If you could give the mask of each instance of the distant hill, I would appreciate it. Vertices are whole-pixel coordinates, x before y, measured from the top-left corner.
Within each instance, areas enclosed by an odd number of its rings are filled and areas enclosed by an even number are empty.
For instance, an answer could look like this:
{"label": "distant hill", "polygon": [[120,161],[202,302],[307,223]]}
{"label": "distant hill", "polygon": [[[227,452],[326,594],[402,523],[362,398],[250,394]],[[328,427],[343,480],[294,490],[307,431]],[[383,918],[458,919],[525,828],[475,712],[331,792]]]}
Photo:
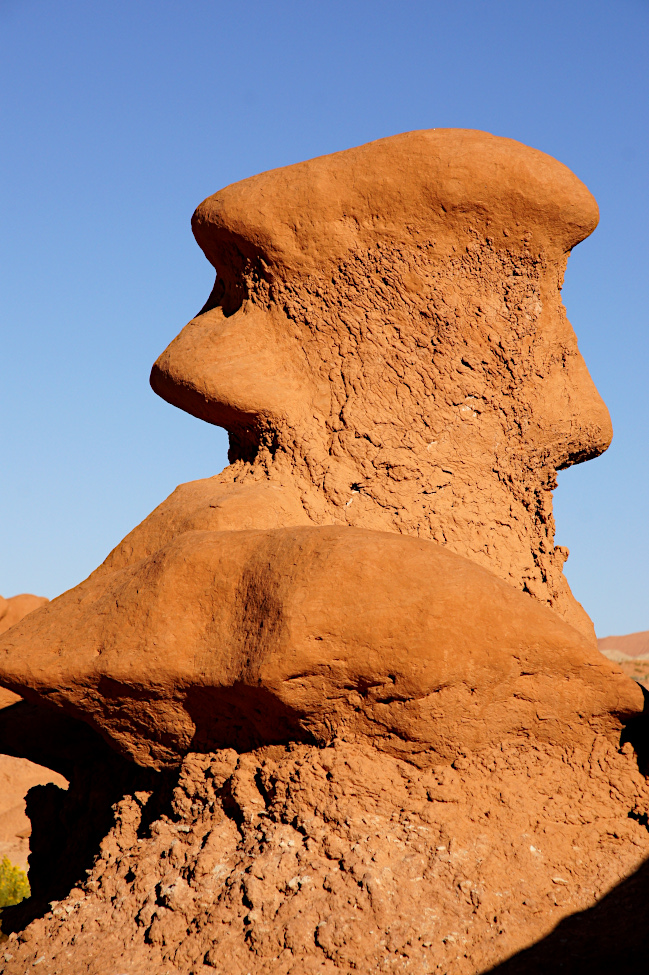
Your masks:
{"label": "distant hill", "polygon": [[611,636],[598,639],[599,650],[609,659],[617,663],[626,675],[640,682],[649,690],[649,630],[620,636]]}
{"label": "distant hill", "polygon": [[646,655],[649,659],[649,630],[620,636],[610,636],[598,639],[598,646],[601,652],[611,659],[618,659],[612,655],[617,652],[625,655],[623,659],[630,658],[634,658]]}

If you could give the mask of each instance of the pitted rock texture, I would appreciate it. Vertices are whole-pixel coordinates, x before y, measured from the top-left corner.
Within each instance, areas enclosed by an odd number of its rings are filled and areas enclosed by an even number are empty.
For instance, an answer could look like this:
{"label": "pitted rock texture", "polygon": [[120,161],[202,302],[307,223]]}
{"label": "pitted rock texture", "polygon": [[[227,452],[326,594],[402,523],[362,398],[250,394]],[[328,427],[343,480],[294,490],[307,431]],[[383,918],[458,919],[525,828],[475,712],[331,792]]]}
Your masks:
{"label": "pitted rock texture", "polygon": [[[42,794],[34,872],[40,900],[8,909],[16,932],[0,954],[0,971],[17,975],[36,967],[45,975],[173,975],[398,972],[476,975],[547,935],[561,918],[589,908],[648,858],[649,792],[631,743],[647,761],[643,691],[596,651],[592,625],[561,574],[568,550],[555,546],[551,501],[557,470],[601,454],[611,439],[610,421],[578,350],[559,295],[568,254],[598,223],[594,198],[569,170],[541,152],[484,133],[440,130],[411,133],[245,180],[207,199],[194,215],[193,232],[218,275],[208,302],[152,367],[151,386],[168,401],[230,432],[230,467],[217,477],[181,486],[116,548],[90,578],[0,639],[0,682],[26,696],[25,718],[54,703],[74,746],[74,717],[89,723],[138,766],[110,751],[89,729],[67,793]],[[51,864],[65,866],[65,894],[44,917]],[[50,855],[48,808],[57,811],[63,854]],[[167,784],[180,774],[172,804],[164,806]],[[85,879],[98,836],[106,837]],[[114,829],[105,819],[117,794]],[[181,771],[151,771],[176,762]]]}
{"label": "pitted rock texture", "polygon": [[[610,420],[580,354],[560,296],[568,252],[598,223],[597,207],[590,193],[568,169],[546,155],[509,140],[474,131],[436,130],[409,133],[257,176],[224,189],[198,207],[193,222],[196,238],[217,271],[216,287],[202,312],[185,328],[153,366],[152,387],[173,404],[230,430],[232,466],[219,480],[234,486],[257,481],[294,485],[306,517],[319,524],[336,522],[430,538],[486,567],[516,587],[532,593],[594,639],[592,625],[571,594],[561,570],[569,552],[555,545],[551,497],[557,470],[598,455],[611,442]],[[145,554],[147,523],[128,540],[135,558]]]}
{"label": "pitted rock texture", "polygon": [[629,744],[620,751],[595,738],[590,748],[579,750],[542,746],[496,748],[423,772],[358,740],[337,741],[323,750],[311,746],[271,747],[241,756],[230,750],[185,757],[169,811],[143,831],[140,821],[151,796],[146,791],[127,796],[116,807],[116,821],[88,878],[47,914],[0,947],[0,972],[22,975],[36,964],[41,975],[176,975],[249,975],[292,975],[389,972],[475,975],[548,935],[565,916],[592,906],[625,877],[633,873],[649,855],[649,792]]}

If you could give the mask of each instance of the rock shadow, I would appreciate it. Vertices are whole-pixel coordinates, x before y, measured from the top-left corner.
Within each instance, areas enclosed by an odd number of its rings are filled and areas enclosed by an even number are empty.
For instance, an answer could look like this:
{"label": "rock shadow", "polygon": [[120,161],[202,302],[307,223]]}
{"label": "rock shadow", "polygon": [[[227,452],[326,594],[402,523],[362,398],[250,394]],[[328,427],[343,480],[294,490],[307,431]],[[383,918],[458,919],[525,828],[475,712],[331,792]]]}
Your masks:
{"label": "rock shadow", "polygon": [[302,726],[299,715],[265,688],[235,683],[232,687],[216,688],[191,687],[183,703],[195,726],[195,731],[189,750],[202,752],[215,751],[222,748],[233,748],[240,752],[247,752],[263,746],[296,742],[307,744],[317,744],[316,740],[311,733]]}
{"label": "rock shadow", "polygon": [[637,756],[639,769],[646,777],[649,773],[649,692],[642,684],[638,684],[643,694],[644,704],[642,713],[628,721],[621,734],[620,745],[628,741],[632,744]]}
{"label": "rock shadow", "polygon": [[631,876],[618,885],[593,907],[565,918],[546,938],[484,973],[482,975],[545,975],[556,972],[566,975],[646,975],[649,969],[649,859]]}
{"label": "rock shadow", "polygon": [[114,823],[113,805],[126,794],[135,790],[160,791],[160,774],[138,767],[112,750],[93,729],[59,710],[23,701],[0,710],[0,752],[31,761],[61,773],[70,781],[68,791],[53,784],[33,787],[26,796],[26,809],[32,825],[29,862],[30,898],[2,911],[2,929],[6,934],[21,930],[33,920],[48,912],[50,901],[63,899],[74,886],[84,882],[98,852],[100,843]]}

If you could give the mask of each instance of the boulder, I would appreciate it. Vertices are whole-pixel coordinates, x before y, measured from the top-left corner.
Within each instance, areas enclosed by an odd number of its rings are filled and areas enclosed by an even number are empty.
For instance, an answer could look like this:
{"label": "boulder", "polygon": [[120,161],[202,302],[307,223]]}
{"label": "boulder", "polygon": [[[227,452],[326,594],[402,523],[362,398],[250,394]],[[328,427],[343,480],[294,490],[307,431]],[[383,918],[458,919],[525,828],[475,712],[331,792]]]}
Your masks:
{"label": "boulder", "polygon": [[40,607],[48,602],[47,597],[40,597],[29,594],[21,594],[13,597],[7,598],[0,596],[0,633],[3,633],[29,613]]}
{"label": "boulder", "polygon": [[292,740],[325,744],[348,733],[374,739],[379,747],[422,764],[454,760],[463,750],[478,750],[513,737],[572,744],[591,740],[598,732],[617,742],[623,725],[643,711],[641,689],[598,653],[581,634],[528,594],[520,593],[488,571],[430,541],[362,529],[334,526],[222,532],[185,532],[144,561],[91,579],[52,602],[46,609],[6,635],[0,646],[0,679],[6,686],[81,716],[138,763],[158,768],[178,762],[186,752],[231,747],[241,750]]}

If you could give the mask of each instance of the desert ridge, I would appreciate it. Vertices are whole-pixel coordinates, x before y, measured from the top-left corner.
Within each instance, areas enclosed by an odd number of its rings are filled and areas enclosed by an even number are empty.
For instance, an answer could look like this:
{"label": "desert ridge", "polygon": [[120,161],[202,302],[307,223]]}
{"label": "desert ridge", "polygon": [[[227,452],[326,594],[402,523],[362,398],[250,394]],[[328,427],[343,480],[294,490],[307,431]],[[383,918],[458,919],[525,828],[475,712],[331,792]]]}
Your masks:
{"label": "desert ridge", "polygon": [[611,636],[602,638],[598,638],[598,647],[601,652],[613,659],[612,653],[616,652],[630,658],[645,657],[649,658],[649,630],[627,634],[622,636]]}
{"label": "desert ridge", "polygon": [[639,682],[649,690],[649,631],[642,631],[621,636],[612,636],[598,639],[598,648],[603,655],[618,665],[623,672],[628,676]]}

